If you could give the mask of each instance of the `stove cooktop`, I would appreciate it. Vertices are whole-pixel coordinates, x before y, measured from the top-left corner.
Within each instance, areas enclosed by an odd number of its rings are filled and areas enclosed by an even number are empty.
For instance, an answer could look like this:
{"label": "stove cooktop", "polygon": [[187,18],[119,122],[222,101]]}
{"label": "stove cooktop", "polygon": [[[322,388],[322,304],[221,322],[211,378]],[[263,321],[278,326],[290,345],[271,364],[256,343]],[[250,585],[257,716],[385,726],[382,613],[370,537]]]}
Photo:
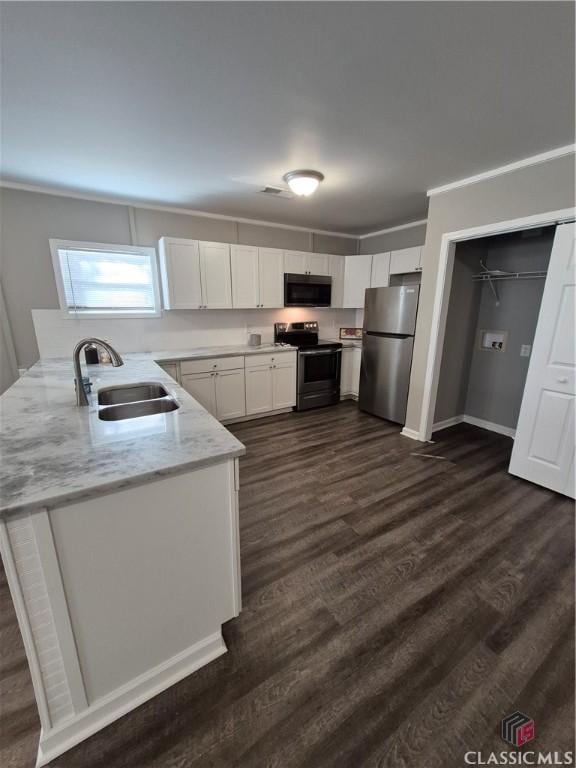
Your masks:
{"label": "stove cooktop", "polygon": [[326,349],[338,349],[342,347],[341,342],[326,341],[318,338],[318,323],[315,321],[302,321],[304,322],[284,323],[275,323],[274,330],[274,338],[275,342],[287,343],[296,346],[301,350]]}

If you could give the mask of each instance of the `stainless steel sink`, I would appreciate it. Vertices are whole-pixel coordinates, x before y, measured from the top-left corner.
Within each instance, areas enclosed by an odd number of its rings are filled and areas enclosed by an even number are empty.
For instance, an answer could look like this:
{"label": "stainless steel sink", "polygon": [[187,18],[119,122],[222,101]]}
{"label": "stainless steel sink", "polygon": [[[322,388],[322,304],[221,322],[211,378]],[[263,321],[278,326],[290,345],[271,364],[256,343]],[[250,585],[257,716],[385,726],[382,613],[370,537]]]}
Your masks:
{"label": "stainless steel sink", "polygon": [[99,419],[105,421],[114,421],[130,419],[151,415],[167,413],[178,409],[181,406],[172,398],[169,397],[161,399],[153,399],[114,405],[100,409],[99,414]]}
{"label": "stainless steel sink", "polygon": [[168,392],[163,385],[153,382],[138,382],[140,383],[122,385],[111,387],[101,389],[98,393],[98,404],[104,406],[118,405],[140,401],[148,401],[168,396]]}

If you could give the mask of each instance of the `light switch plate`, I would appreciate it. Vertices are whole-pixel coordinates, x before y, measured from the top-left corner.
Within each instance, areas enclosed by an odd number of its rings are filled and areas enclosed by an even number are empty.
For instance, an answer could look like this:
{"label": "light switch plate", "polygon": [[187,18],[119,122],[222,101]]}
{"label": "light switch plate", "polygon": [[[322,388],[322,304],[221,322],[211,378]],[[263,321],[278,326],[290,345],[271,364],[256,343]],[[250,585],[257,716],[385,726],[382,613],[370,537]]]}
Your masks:
{"label": "light switch plate", "polygon": [[529,357],[531,353],[531,345],[527,344],[522,344],[520,350],[520,356],[525,357]]}

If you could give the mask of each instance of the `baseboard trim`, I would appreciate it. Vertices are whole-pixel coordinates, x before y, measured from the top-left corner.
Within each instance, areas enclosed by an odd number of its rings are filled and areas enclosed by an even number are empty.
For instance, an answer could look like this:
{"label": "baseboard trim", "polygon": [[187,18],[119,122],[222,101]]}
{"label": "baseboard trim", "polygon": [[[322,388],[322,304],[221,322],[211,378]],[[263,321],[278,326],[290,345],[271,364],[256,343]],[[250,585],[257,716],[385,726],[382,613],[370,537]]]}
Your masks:
{"label": "baseboard trim", "polygon": [[467,415],[468,414],[462,414],[433,424],[432,433],[437,432],[460,423],[465,423],[513,438],[515,438],[516,429],[512,428],[492,422]]}
{"label": "baseboard trim", "polygon": [[419,432],[410,428],[404,427],[401,432],[401,435],[417,441],[424,442],[421,437]]}
{"label": "baseboard trim", "polygon": [[287,407],[285,408],[272,410],[257,414],[252,414],[240,417],[224,420],[221,422],[223,425],[246,422],[248,421],[289,413],[293,411],[295,407]]}
{"label": "baseboard trim", "polygon": [[513,438],[515,439],[516,429],[467,415],[464,415],[462,420],[466,423]]}
{"label": "baseboard trim", "polygon": [[463,422],[464,420],[464,415],[459,415],[441,421],[433,424],[432,431],[433,433],[450,427]]}
{"label": "baseboard trim", "polygon": [[95,701],[89,707],[47,733],[41,732],[37,758],[36,768],[40,768],[95,733],[228,651],[220,630],[198,642],[184,651],[143,674],[104,697]]}
{"label": "baseboard trim", "polygon": [[357,395],[353,393],[344,393],[346,394],[341,394],[340,399],[341,401],[348,400],[358,401],[358,395]]}

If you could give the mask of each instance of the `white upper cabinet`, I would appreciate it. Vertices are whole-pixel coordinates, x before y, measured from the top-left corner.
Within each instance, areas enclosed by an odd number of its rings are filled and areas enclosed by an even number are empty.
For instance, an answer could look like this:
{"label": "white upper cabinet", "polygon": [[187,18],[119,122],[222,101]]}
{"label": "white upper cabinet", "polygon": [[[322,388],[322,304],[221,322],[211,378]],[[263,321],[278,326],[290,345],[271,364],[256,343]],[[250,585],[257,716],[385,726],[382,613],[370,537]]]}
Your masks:
{"label": "white upper cabinet", "polygon": [[260,248],[252,246],[231,245],[231,262],[233,307],[238,308],[278,308],[283,306],[283,251],[269,248]]}
{"label": "white upper cabinet", "polygon": [[308,270],[310,274],[328,276],[330,275],[330,254],[310,253],[308,256]]}
{"label": "white upper cabinet", "polygon": [[297,274],[330,275],[330,256],[327,254],[323,254],[295,251],[285,251],[284,262],[284,270],[286,273]]}
{"label": "white upper cabinet", "polygon": [[390,252],[381,253],[373,254],[372,261],[371,280],[370,284],[372,288],[377,287],[389,287],[390,265]]}
{"label": "white upper cabinet", "polygon": [[285,251],[284,258],[284,269],[286,273],[297,274],[306,274],[308,271],[308,261],[309,253],[297,251]]}
{"label": "white upper cabinet", "polygon": [[330,256],[330,274],[332,278],[331,303],[332,307],[340,308],[343,307],[344,293],[345,265],[346,256],[335,255]]}
{"label": "white upper cabinet", "polygon": [[200,268],[199,246],[197,241],[162,237],[159,244],[160,269],[162,284],[164,309],[199,309],[203,304]]}
{"label": "white upper cabinet", "polygon": [[230,258],[230,246],[225,243],[200,242],[192,240],[162,237],[159,244],[160,265],[165,309],[231,308],[232,304]]}
{"label": "white upper cabinet", "polygon": [[422,246],[413,247],[390,252],[390,274],[401,274],[413,272],[420,272],[422,268],[421,264]]}
{"label": "white upper cabinet", "polygon": [[201,279],[204,308],[232,308],[231,274],[230,261],[230,245],[226,243],[212,242],[201,242],[199,244]]}
{"label": "white upper cabinet", "polygon": [[366,255],[345,256],[345,263],[344,298],[343,305],[346,308],[363,308],[365,290],[370,287],[372,263],[372,254]]}
{"label": "white upper cabinet", "polygon": [[259,301],[260,307],[267,308],[278,308],[284,306],[284,251],[272,248],[259,248]]}
{"label": "white upper cabinet", "polygon": [[240,245],[231,245],[230,249],[231,265],[233,307],[238,308],[252,308],[260,306],[259,250],[257,247]]}

